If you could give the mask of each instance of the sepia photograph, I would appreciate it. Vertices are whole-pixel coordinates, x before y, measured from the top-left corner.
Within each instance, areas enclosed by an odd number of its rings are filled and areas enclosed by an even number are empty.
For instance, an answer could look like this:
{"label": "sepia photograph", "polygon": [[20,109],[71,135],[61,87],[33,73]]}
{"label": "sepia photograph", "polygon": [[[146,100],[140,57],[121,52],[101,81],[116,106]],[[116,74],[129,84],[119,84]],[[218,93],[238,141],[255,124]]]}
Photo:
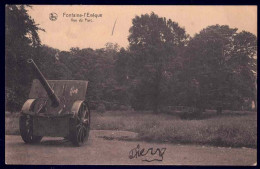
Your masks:
{"label": "sepia photograph", "polygon": [[257,6],[251,5],[95,5],[25,5],[6,4],[5,9],[5,165],[148,165],[201,166],[257,166]]}

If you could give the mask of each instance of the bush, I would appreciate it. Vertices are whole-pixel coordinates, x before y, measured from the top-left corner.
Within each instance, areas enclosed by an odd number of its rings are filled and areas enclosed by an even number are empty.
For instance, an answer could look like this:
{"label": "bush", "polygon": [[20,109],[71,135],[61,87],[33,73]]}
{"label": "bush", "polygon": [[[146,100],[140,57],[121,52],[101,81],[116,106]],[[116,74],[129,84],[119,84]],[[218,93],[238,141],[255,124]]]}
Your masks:
{"label": "bush", "polygon": [[170,106],[161,106],[160,108],[160,112],[163,113],[171,113],[172,112],[170,108]]}
{"label": "bush", "polygon": [[121,105],[119,108],[119,110],[125,111],[129,110],[129,107],[124,105]]}
{"label": "bush", "polygon": [[108,102],[104,102],[105,110],[107,111],[112,110],[113,103]]}
{"label": "bush", "polygon": [[118,110],[119,109],[119,105],[118,104],[114,104],[111,106],[111,110]]}

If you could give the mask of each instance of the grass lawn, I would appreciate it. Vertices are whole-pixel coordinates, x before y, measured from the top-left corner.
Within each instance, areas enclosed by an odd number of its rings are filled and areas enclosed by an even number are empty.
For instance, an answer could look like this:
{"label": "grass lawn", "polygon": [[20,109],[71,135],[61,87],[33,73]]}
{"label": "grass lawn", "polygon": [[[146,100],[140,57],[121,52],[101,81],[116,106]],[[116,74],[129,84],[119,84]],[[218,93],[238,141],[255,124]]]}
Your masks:
{"label": "grass lawn", "polygon": [[[221,115],[215,115],[215,113],[209,111],[202,115],[200,119],[189,119],[189,120],[181,118],[181,113],[169,114],[154,114],[150,112],[140,112],[118,111],[109,111],[101,114],[96,112],[92,112],[91,121],[91,129],[100,130],[121,130],[132,131],[138,133],[137,140],[141,140],[153,142],[159,142],[197,144],[205,144],[217,146],[244,147],[249,147],[256,148],[257,144],[257,112],[226,111]],[[11,115],[6,115],[5,130],[5,134],[19,134],[18,121],[19,114],[13,114]]]}

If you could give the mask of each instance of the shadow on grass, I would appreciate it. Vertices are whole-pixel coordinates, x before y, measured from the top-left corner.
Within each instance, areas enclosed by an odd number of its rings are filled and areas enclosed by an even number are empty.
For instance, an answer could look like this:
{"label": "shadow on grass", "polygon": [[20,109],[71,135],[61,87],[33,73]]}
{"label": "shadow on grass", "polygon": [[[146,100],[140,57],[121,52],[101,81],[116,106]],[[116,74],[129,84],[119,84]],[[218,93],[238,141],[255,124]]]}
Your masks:
{"label": "shadow on grass", "polygon": [[73,147],[72,143],[68,140],[64,139],[61,138],[60,140],[54,139],[56,140],[44,140],[37,144],[36,145],[51,146],[58,147],[56,146],[63,147]]}
{"label": "shadow on grass", "polygon": [[173,144],[180,145],[178,144],[185,145],[189,145],[204,146],[221,147],[236,148],[240,148],[244,147],[247,148],[251,148],[256,149],[257,147],[256,145],[250,144],[247,145],[241,144],[227,143],[224,139],[223,141],[220,137],[216,137],[210,141],[197,141],[197,142],[186,140],[177,140],[179,139],[167,141],[158,140],[154,140],[143,138],[138,138],[133,140],[133,139],[128,140],[126,139],[123,141],[144,141],[150,143],[154,143],[162,144],[164,143],[169,144]]}
{"label": "shadow on grass", "polygon": [[124,137],[117,138],[104,136],[99,136],[99,138],[104,138],[102,139],[110,141],[114,140],[123,141],[128,141],[132,142],[135,141],[139,141],[143,142],[144,141],[149,143],[166,144],[173,144],[180,145],[178,144],[184,145],[188,145],[205,146],[222,147],[226,147],[239,148],[243,147],[250,148],[256,148],[256,145],[249,145],[245,146],[244,144],[238,144],[228,143],[224,140],[221,139],[221,137],[216,137],[209,141],[199,142],[201,141],[196,142],[187,140],[179,140],[179,139],[167,141],[157,140],[150,139],[146,138],[138,137],[134,138]]}
{"label": "shadow on grass", "polygon": [[228,117],[243,116],[247,116],[252,115],[255,113],[253,112],[233,112],[229,111],[231,112],[224,112],[220,114],[209,112],[198,113],[186,112],[178,113],[178,117],[179,115],[180,119],[187,120],[200,120],[213,118],[220,117]]}
{"label": "shadow on grass", "polygon": [[[23,143],[27,145],[40,147],[42,148],[47,147],[51,147],[55,148],[56,147],[77,148],[77,146],[74,146],[69,140],[61,138],[59,139],[55,138],[57,139],[53,139],[43,140],[41,142],[32,144],[29,144]],[[84,145],[85,146],[89,145],[90,144],[88,139]],[[80,148],[79,146],[78,148]]]}

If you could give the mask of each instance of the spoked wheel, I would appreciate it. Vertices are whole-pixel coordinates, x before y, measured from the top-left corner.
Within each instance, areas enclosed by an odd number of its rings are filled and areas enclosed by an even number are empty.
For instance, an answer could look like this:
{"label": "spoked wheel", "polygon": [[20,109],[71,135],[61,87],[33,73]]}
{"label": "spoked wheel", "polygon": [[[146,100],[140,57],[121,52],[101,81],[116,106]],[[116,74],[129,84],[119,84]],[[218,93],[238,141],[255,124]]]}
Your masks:
{"label": "spoked wheel", "polygon": [[24,142],[29,144],[38,143],[41,141],[42,137],[43,136],[37,136],[33,135],[33,121],[31,117],[29,116],[31,115],[21,115],[19,120],[19,124],[20,132],[22,138]]}
{"label": "spoked wheel", "polygon": [[82,146],[88,140],[90,128],[90,112],[88,106],[86,102],[83,102],[80,107],[77,115],[75,121],[76,121],[74,125],[74,133],[73,131],[71,140],[74,145],[78,146]]}

